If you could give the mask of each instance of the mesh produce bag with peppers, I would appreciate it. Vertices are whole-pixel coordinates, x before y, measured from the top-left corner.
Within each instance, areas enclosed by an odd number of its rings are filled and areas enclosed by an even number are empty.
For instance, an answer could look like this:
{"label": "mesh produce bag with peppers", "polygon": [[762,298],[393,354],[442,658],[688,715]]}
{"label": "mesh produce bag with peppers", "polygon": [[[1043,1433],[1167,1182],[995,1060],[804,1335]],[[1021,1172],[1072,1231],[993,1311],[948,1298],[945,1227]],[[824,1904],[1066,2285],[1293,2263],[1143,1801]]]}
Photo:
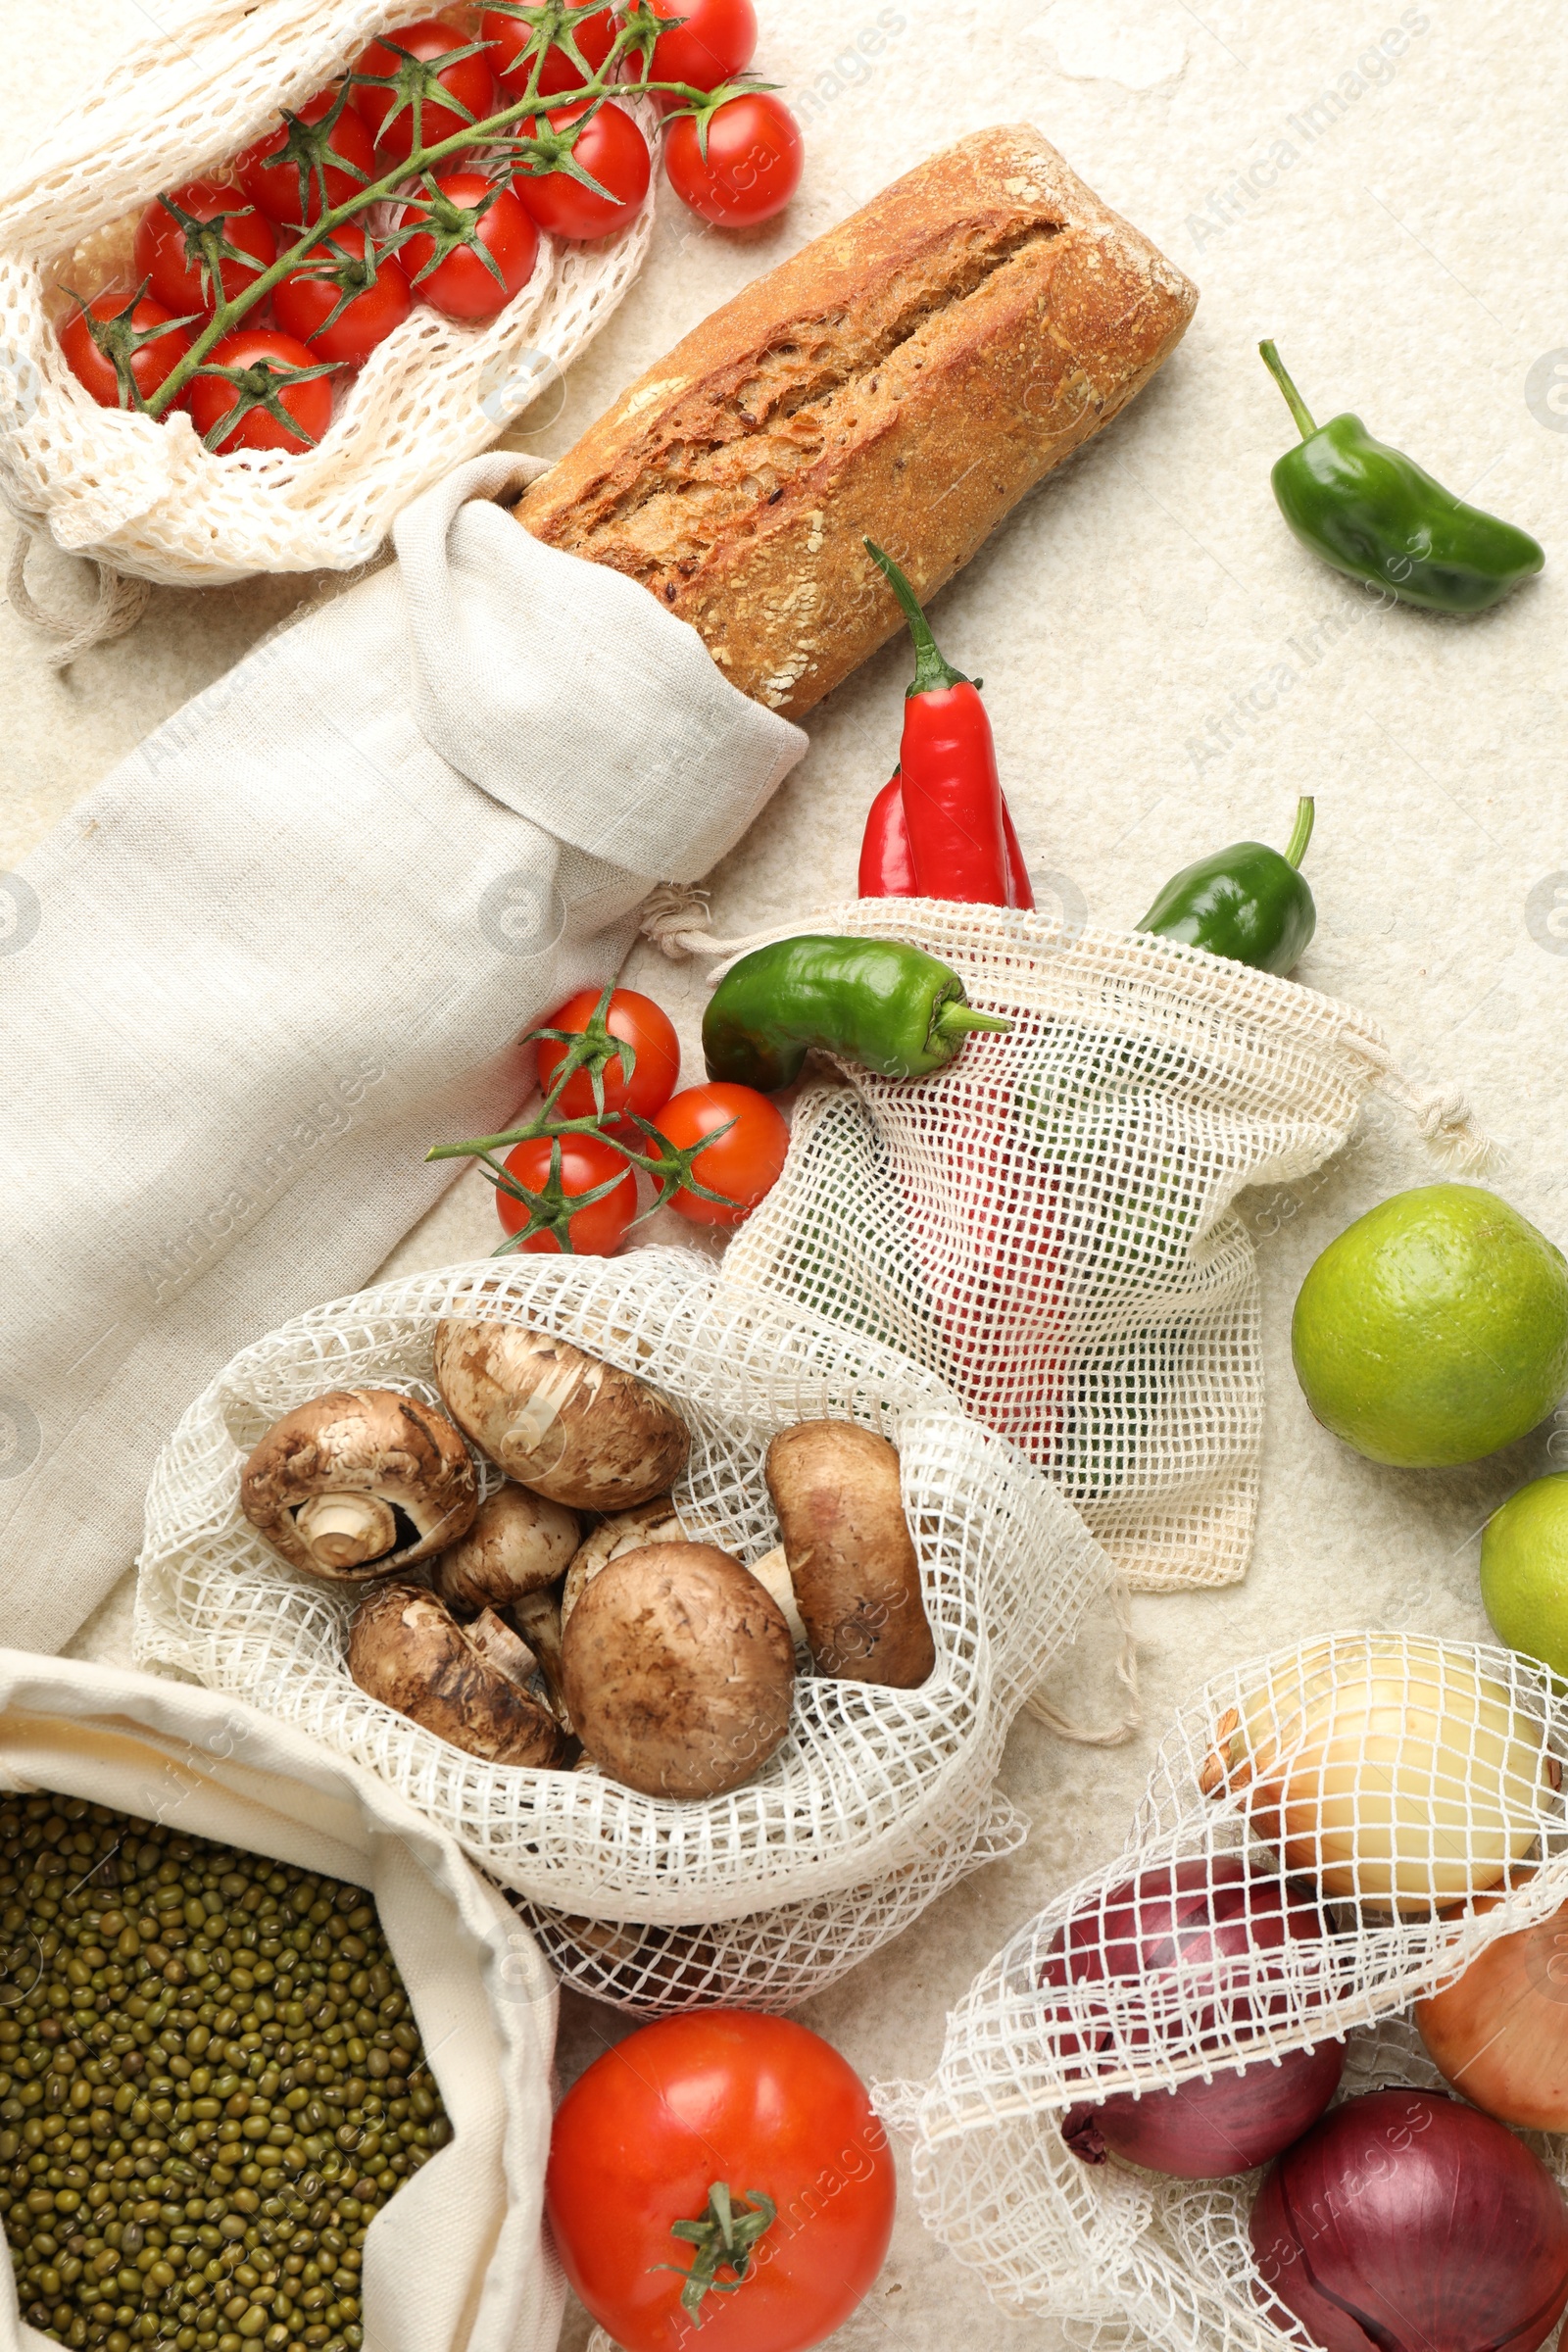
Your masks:
{"label": "mesh produce bag with peppers", "polygon": [[883,2084],[876,2103],[913,2141],[914,2189],[926,2224],[1004,2306],[1070,2323],[1076,2343],[1187,2352],[1273,2352],[1308,2341],[1362,2352],[1485,2343],[1534,2352],[1568,2302],[1568,2017],[1561,1979],[1568,1838],[1561,1789],[1568,1711],[1545,1670],[1509,1652],[1397,1633],[1337,1635],[1231,1671],[1183,1708],[1160,1749],[1122,1855],[1055,1899],[993,1960],[950,2017],[941,2063],[929,2082]]}

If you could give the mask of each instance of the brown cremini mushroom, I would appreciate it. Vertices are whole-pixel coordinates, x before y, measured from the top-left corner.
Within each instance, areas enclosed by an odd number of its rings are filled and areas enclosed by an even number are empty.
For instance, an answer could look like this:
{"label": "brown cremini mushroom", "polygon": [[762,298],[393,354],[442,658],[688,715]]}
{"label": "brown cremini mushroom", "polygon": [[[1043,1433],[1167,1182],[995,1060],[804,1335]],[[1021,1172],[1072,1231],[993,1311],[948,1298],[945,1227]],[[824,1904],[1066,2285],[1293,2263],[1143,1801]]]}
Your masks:
{"label": "brown cremini mushroom", "polygon": [[773,1439],[766,1457],[765,1478],[779,1521],[787,1563],[811,1654],[820,1674],[893,1688],[916,1688],[935,1668],[935,1643],[924,1606],[918,1563],[902,1505],[899,1455],[888,1440],[854,1423],[817,1419],[787,1429]]}
{"label": "brown cremini mushroom", "polygon": [[384,1388],[330,1392],[288,1413],[255,1446],[241,1473],[240,1503],[244,1515],[291,1565],[334,1581],[365,1581],[404,1569],[445,1548],[467,1533],[478,1503],[474,1468],[459,1432],[445,1414],[416,1397]]}
{"label": "brown cremini mushroom", "polygon": [[685,1543],[686,1531],[670,1497],[665,1494],[627,1511],[612,1514],[594,1528],[575,1549],[566,1571],[561,1601],[561,1622],[564,1630],[586,1585],[611,1559],[657,1543]]}
{"label": "brown cremini mushroom", "polygon": [[461,1429],[514,1480],[567,1507],[607,1512],[628,1508],[665,1491],[688,1457],[690,1436],[677,1414],[643,1382],[551,1334],[513,1323],[451,1317],[438,1325],[434,1349],[436,1377],[448,1408]]}
{"label": "brown cremini mushroom", "polygon": [[461,1625],[437,1596],[416,1586],[393,1580],[373,1587],[357,1607],[350,1631],[347,1658],[350,1675],[363,1690],[458,1747],[490,1763],[540,1768],[556,1765],[562,1755],[561,1734],[553,1717],[526,1689],[533,1653],[490,1612],[473,1627]]}
{"label": "brown cremini mushroom", "polygon": [[737,1559],[710,1544],[663,1543],[628,1552],[610,1562],[586,1585],[564,1632],[566,1700],[584,1747],[608,1775],[648,1795],[697,1799],[722,1793],[750,1779],[775,1750],[788,1730],[795,1676],[794,1649],[783,1614],[762,1586]]}
{"label": "brown cremini mushroom", "polygon": [[558,1588],[578,1544],[580,1529],[575,1514],[518,1485],[507,1484],[482,1503],[466,1538],[437,1561],[432,1576],[433,1589],[458,1613],[483,1608],[501,1610],[530,1644],[550,1691],[552,1706],[564,1732],[572,1730],[562,1682],[562,1607]]}

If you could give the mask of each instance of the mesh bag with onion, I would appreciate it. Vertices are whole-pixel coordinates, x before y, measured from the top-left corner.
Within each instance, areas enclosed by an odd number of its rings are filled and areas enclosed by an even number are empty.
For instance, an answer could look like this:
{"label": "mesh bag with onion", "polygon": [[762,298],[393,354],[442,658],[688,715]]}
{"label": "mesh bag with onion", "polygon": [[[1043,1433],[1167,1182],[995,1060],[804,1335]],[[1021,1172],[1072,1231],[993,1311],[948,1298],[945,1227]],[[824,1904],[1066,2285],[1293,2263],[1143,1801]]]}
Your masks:
{"label": "mesh bag with onion", "polygon": [[1568,1827],[1561,1794],[1568,1704],[1544,1669],[1510,1652],[1395,1633],[1340,1634],[1230,1672],[1182,1710],[1160,1749],[1122,1855],[1055,1899],[993,1960],[950,2018],[941,2064],[929,2082],[882,2084],[877,2105],[912,2140],[915,2192],[925,2223],[1004,2307],[1063,2321],[1075,2343],[1190,2352],[1265,2352],[1316,2342],[1336,2352],[1531,2352],[1553,2328],[1568,2297]]}
{"label": "mesh bag with onion", "polygon": [[729,1248],[727,1277],[879,1338],[940,1377],[983,1423],[1018,1445],[1068,1495],[1135,1590],[1220,1585],[1246,1573],[1255,1516],[1263,1400],[1259,1293],[1253,1246],[1234,1203],[1247,1187],[1299,1179],[1345,1145],[1374,1086],[1405,1102],[1430,1142],[1466,1166],[1486,1152],[1456,1090],[1418,1094],[1399,1078],[1380,1030],[1352,1008],[1296,983],[1174,942],[1063,924],[1050,916],[969,905],[882,899],[841,906],[779,930],[911,941],[955,968],[972,1004],[1014,1019],[1013,1033],[973,1041],[950,1067],[911,1086],[853,1066],[804,1089],[784,1177]]}
{"label": "mesh bag with onion", "polygon": [[[202,448],[189,416],[176,408],[165,419],[98,407],[65,363],[55,328],[74,309],[67,287],[87,300],[107,286],[132,291],[131,234],[140,212],[156,196],[224,163],[347,68],[370,40],[421,13],[408,0],[211,0],[122,58],[31,157],[25,177],[0,194],[0,495],[18,518],[119,574],[179,585],[228,582],[262,570],[350,569],[374,556],[397,514],[422,489],[488,446],[606,322],[640,269],[652,233],[653,193],[626,233],[591,246],[563,245],[543,233],[532,280],[489,321],[466,324],[420,303],[355,374],[318,446],[303,453],[243,451],[218,457]],[[121,623],[140,608],[122,598]]]}
{"label": "mesh bag with onion", "polygon": [[[711,1263],[689,1251],[650,1249],[620,1260],[536,1255],[405,1278],[313,1311],[241,1352],[186,1413],[163,1455],[150,1493],[135,1621],[137,1655],[241,1695],[380,1773],[524,1902],[555,1961],[590,1990],[643,2010],[723,1999],[777,2006],[832,1981],[890,1938],[961,1873],[1018,1842],[1020,1823],[993,1787],[1010,1721],[1112,1580],[1102,1551],[1040,1471],[965,1415],[938,1380],[882,1347],[782,1303],[716,1284]],[[271,1423],[328,1390],[393,1387],[436,1404],[433,1339],[445,1315],[529,1325],[636,1375],[678,1412],[693,1436],[689,1460],[672,1491],[684,1532],[753,1565],[776,1545],[778,1533],[761,1467],[770,1438],[804,1419],[853,1420],[892,1441],[938,1664],[920,1689],[896,1689],[798,1670],[787,1735],[757,1774],[725,1794],[693,1800],[644,1795],[598,1771],[538,1770],[482,1761],[366,1693],[348,1673],[345,1636],[364,1585],[329,1583],[290,1567],[240,1512],[240,1465]]]}

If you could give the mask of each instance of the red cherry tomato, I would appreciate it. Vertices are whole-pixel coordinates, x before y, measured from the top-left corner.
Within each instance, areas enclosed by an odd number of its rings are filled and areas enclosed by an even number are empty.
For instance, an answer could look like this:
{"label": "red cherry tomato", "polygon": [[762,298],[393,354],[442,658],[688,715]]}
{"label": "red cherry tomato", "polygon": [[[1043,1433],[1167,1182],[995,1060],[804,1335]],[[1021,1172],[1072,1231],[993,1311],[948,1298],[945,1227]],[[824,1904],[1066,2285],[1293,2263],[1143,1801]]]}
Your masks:
{"label": "red cherry tomato", "polygon": [[[612,102],[605,102],[585,124],[573,147],[573,161],[609,193],[601,197],[562,170],[536,175],[519,172],[514,185],[535,222],[557,236],[568,240],[594,240],[619,229],[634,218],[647,192],[651,176],[651,160],[646,139],[630,116]],[[586,105],[553,111],[548,120],[553,128],[564,130],[588,112]]]}
{"label": "red cherry tomato", "polygon": [[409,315],[413,304],[407,275],[397,256],[387,253],[375,256],[373,279],[367,262],[365,233],[352,223],[344,223],[312,249],[300,266],[278,283],[271,300],[278,326],[310,347],[312,357],[358,367]]}
{"label": "red cherry tomato", "polygon": [[658,81],[677,81],[708,91],[745,72],[756,52],[759,27],[752,0],[651,0],[654,15],[660,18],[685,20],[658,37],[653,50],[648,78]]}
{"label": "red cherry tomato", "polygon": [[[410,94],[374,83],[356,82],[354,100],[389,166],[407,160],[416,147],[416,108],[412,97],[418,78],[399,50],[427,65],[469,45],[462,33],[438,20],[426,20],[392,29],[361,53],[355,74],[397,77],[408,83]],[[418,91],[419,146],[428,147],[462,131],[467,122],[482,120],[497,111],[495,82],[488,52],[481,48],[441,68],[436,79],[457,105],[448,107]],[[461,150],[442,161],[449,170],[460,161]]]}
{"label": "red cherry tomato", "polygon": [[741,1224],[776,1182],[785,1164],[790,1133],[783,1116],[766,1097],[743,1085],[709,1083],[683,1091],[666,1103],[657,1119],[659,1130],[676,1147],[687,1148],[726,1124],[730,1131],[700,1152],[692,1166],[693,1176],[710,1190],[727,1196],[727,1206],[681,1188],[666,1204],[695,1223],[728,1226]]}
{"label": "red cherry tomato", "polygon": [[[287,382],[288,370],[318,366],[320,357],[290,335],[270,329],[243,329],[221,339],[208,355],[208,366],[251,372],[258,386],[274,380],[278,405],[300,429],[295,431],[264,407],[252,407],[214,445],[217,455],[246,449],[304,451],[319,441],[331,422],[331,377],[317,375],[304,382]],[[198,372],[190,380],[188,404],[197,434],[203,438],[243,402],[243,388],[225,376]]]}
{"label": "red cherry tomato", "polygon": [[[802,2352],[839,2329],[873,2284],[886,2255],[895,2214],[896,2180],[885,2132],[859,2080],[840,2055],[808,2029],[779,2018],[714,2008],[648,2025],[600,2056],[569,2090],[555,2117],[546,2187],[549,2226],[570,2283],[594,2319],[629,2352]],[[735,2291],[705,2293],[696,2319],[682,2309],[683,2279],[699,2253],[672,2226],[706,2219],[715,2182],[727,2183],[737,2221],[756,2227],[752,2191],[770,2200],[778,2217],[761,2234],[738,2287],[732,2269],[720,2267],[717,2278]]]}
{"label": "red cherry tomato", "polygon": [[770,92],[741,94],[719,106],[708,122],[706,159],[700,149],[696,123],[692,116],[678,117],[669,127],[664,156],[666,174],[680,199],[705,220],[733,228],[750,227],[774,216],[787,204],[799,182],[805,158],[801,132],[789,112]]}
{"label": "red cherry tomato", "polygon": [[[566,1225],[573,1254],[612,1254],[637,1213],[636,1177],[621,1154],[594,1135],[559,1138],[561,1190],[567,1196],[589,1193],[610,1182],[615,1189],[569,1215]],[[530,1193],[543,1194],[551,1181],[552,1140],[542,1137],[515,1146],[501,1164]],[[501,1223],[509,1234],[518,1233],[530,1220],[529,1205],[498,1188],[495,1197]],[[522,1251],[561,1253],[562,1244],[554,1231],[539,1229],[518,1245]]]}
{"label": "red cherry tomato", "polygon": [[[411,205],[410,218],[427,218],[431,228],[417,232],[399,250],[413,292],[448,317],[465,319],[492,318],[530,281],[539,250],[536,226],[512,189],[500,187],[477,172],[445,173],[436,180],[437,196]],[[471,216],[471,233],[496,264],[491,269],[470,244],[458,244],[437,260],[438,235],[466,215]]]}
{"label": "red cherry tomato", "polygon": [[[674,1028],[659,1004],[639,992],[617,988],[612,996],[606,1021],[610,1035],[631,1046],[635,1066],[628,1086],[619,1057],[607,1061],[602,1070],[605,1115],[627,1111],[654,1120],[673,1093],[679,1074],[679,1045]],[[579,1035],[587,1029],[600,1001],[600,991],[581,990],[548,1017],[541,1026]],[[556,1101],[554,1114],[562,1119],[587,1117],[595,1113],[592,1080],[588,1069],[577,1069]],[[566,1055],[566,1045],[547,1038],[539,1043],[537,1058],[541,1089],[547,1093]]]}
{"label": "red cherry tomato", "polygon": [[[274,229],[235,183],[200,178],[170,191],[172,201],[198,222],[221,221],[224,240],[249,261],[219,257],[222,299],[231,300],[248,287],[277,256]],[[150,294],[173,316],[212,313],[218,307],[219,291],[212,283],[201,257],[188,255],[184,229],[159,197],[148,206],[136,227],[133,250],[137,278],[148,280]]]}
{"label": "red cherry tomato", "polygon": [[[495,72],[501,86],[503,104],[526,93],[536,47],[535,27],[503,7],[486,9],[481,22],[481,36],[490,44]],[[569,27],[584,62],[596,74],[603,66],[614,41],[616,26],[612,9],[604,8],[572,18]],[[581,87],[585,77],[560,43],[551,45],[542,66],[536,94],[544,96]]]}
{"label": "red cherry tomato", "polygon": [[172,317],[162,304],[146,297],[133,302],[126,294],[109,293],[97,297],[86,307],[111,347],[103,348],[79,309],[59,327],[59,339],[68,364],[95,401],[108,408],[132,406],[122,387],[111,352],[115,344],[146,333],[153,338],[124,353],[133,381],[144,399],[157,389],[190,348],[193,335],[182,326],[171,325],[165,333],[153,333]]}
{"label": "red cherry tomato", "polygon": [[[286,122],[236,157],[232,168],[252,202],[274,222],[296,227],[314,222],[327,210],[348,200],[376,176],[374,143],[364,117],[351,102],[343,105],[328,135],[325,153],[318,160],[308,153],[303,160],[280,159],[295,130]],[[320,122],[338,102],[338,88],[329,88],[315,95],[295,111],[301,123],[313,126]],[[302,209],[302,169],[305,173]]]}

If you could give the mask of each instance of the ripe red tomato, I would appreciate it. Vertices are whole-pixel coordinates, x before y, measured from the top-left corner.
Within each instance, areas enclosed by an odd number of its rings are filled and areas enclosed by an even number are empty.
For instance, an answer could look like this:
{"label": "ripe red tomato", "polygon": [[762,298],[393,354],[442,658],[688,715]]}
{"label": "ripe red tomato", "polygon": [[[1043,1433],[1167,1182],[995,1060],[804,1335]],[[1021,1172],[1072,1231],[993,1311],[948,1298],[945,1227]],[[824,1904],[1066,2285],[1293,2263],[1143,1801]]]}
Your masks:
{"label": "ripe red tomato", "polygon": [[786,108],[769,92],[749,92],[720,104],[708,122],[706,159],[701,151],[694,118],[678,117],[669,127],[664,156],[666,173],[680,200],[706,220],[732,228],[751,227],[782,211],[800,182],[805,151],[798,125]]}
{"label": "ripe red tomato", "polygon": [[728,1226],[741,1224],[776,1182],[785,1164],[790,1133],[782,1114],[766,1097],[745,1086],[719,1082],[686,1089],[666,1103],[657,1119],[660,1130],[677,1148],[687,1148],[727,1123],[729,1131],[702,1152],[691,1166],[697,1181],[728,1198],[729,1205],[711,1201],[682,1187],[666,1204],[695,1223]]}
{"label": "ripe red tomato", "polygon": [[296,431],[263,406],[250,407],[213,446],[218,455],[244,449],[304,451],[319,441],[331,422],[331,377],[317,374],[302,382],[289,382],[292,370],[318,367],[318,356],[289,334],[270,329],[241,329],[217,343],[203,365],[237,371],[244,381],[199,371],[191,378],[188,404],[196,431],[203,439],[252,392],[271,388],[278,405],[300,429]]}
{"label": "ripe red tomato", "polygon": [[758,25],[753,0],[651,0],[654,15],[662,19],[685,20],[658,37],[653,50],[648,78],[659,81],[677,81],[708,91],[741,74],[750,64],[757,47]]}
{"label": "ripe red tomato", "polygon": [[[563,171],[534,175],[519,171],[514,185],[532,218],[555,236],[569,240],[595,240],[623,227],[636,214],[647,192],[651,176],[651,156],[641,130],[624,110],[608,100],[600,105],[577,137],[572,159],[609,194],[601,197]],[[585,104],[554,111],[548,119],[553,129],[564,130],[589,112]]]}
{"label": "ripe red tomato", "polygon": [[[869,2290],[884,2261],[896,2211],[895,2174],[885,2132],[858,2078],[838,2053],[808,2029],[779,2018],[715,2008],[648,2025],[598,2058],[568,2092],[555,2117],[545,2195],[551,2230],[571,2284],[593,2318],[630,2352],[802,2352],[838,2329]],[[696,2318],[682,2308],[683,2280],[701,2252],[672,2226],[707,2219],[714,2183],[727,2183],[736,2219],[749,2235],[762,2217],[753,2194],[770,2199],[778,2218],[761,2230],[737,2289],[704,2294]],[[720,2284],[733,2280],[734,2268],[719,2265]]]}
{"label": "ripe red tomato", "polygon": [[[566,1197],[589,1193],[610,1182],[615,1189],[569,1215],[566,1225],[573,1254],[611,1254],[618,1247],[637,1211],[636,1178],[621,1154],[595,1136],[560,1137],[560,1188]],[[551,1182],[552,1140],[542,1137],[515,1146],[501,1164],[529,1192],[542,1195]],[[508,1234],[518,1233],[529,1221],[528,1205],[498,1188],[495,1196],[501,1222]],[[540,1229],[518,1245],[523,1251],[562,1253],[562,1245],[555,1232]]]}
{"label": "ripe red tomato", "polygon": [[[254,204],[275,222],[296,227],[314,222],[327,210],[344,202],[376,177],[374,143],[364,117],[351,102],[343,105],[328,134],[323,154],[316,155],[315,142],[302,139],[294,126],[286,122],[236,157],[232,169]],[[338,102],[339,88],[331,87],[316,94],[295,111],[301,124],[317,126]],[[353,169],[341,169],[332,156]],[[284,155],[292,141],[296,153]]]}
{"label": "ripe red tomato", "polygon": [[[137,224],[133,247],[137,278],[150,281],[149,292],[172,316],[210,315],[218,306],[218,293],[202,256],[188,252],[185,230],[160,198],[154,198]],[[238,261],[220,254],[218,270],[223,299],[231,300],[255,281],[277,256],[274,229],[235,183],[203,178],[170,191],[171,201],[198,222],[221,222],[221,234],[229,246],[251,259]]]}
{"label": "ripe red tomato", "polygon": [[[659,1004],[639,992],[617,988],[612,994],[605,1022],[611,1036],[628,1043],[634,1054],[633,1074],[628,1086],[619,1057],[607,1061],[602,1070],[605,1115],[627,1111],[654,1120],[674,1092],[679,1072],[679,1045],[674,1028]],[[602,991],[581,990],[548,1017],[540,1026],[578,1035],[586,1031],[599,1004]],[[564,1119],[591,1116],[596,1112],[590,1071],[580,1068],[569,1078],[556,1103],[554,1115]],[[566,1045],[547,1038],[537,1047],[540,1088],[547,1093],[566,1056]]]}
{"label": "ripe red tomato", "polygon": [[[481,36],[490,44],[494,69],[501,86],[503,104],[522,96],[527,89],[536,43],[536,28],[506,7],[487,8],[481,21]],[[602,68],[614,41],[616,26],[612,8],[586,9],[569,20],[569,27],[583,61],[596,74]],[[541,69],[537,94],[544,96],[581,87],[585,77],[558,42],[550,47]]]}
{"label": "ripe red tomato", "polygon": [[367,261],[365,232],[352,223],[344,223],[310,251],[305,260],[276,286],[271,300],[278,325],[310,348],[313,357],[357,367],[411,314],[412,297],[406,272],[395,254],[372,254],[374,272]]}
{"label": "ripe red tomato", "polygon": [[[117,343],[123,349],[132,379],[144,399],[157,389],[190,348],[192,336],[183,326],[170,324],[162,334],[155,331],[172,317],[162,304],[146,297],[136,300],[123,293],[105,293],[86,306],[104,340],[101,344],[80,309],[59,326],[59,339],[68,364],[95,401],[106,408],[131,407],[111,355]],[[130,349],[131,340],[144,333],[152,338]]]}
{"label": "ripe red tomato", "polygon": [[[447,172],[435,180],[437,195],[411,200],[410,216],[429,222],[401,248],[401,258],[413,290],[444,315],[465,320],[493,317],[530,281],[539,250],[536,226],[512,189],[496,184],[477,172]],[[461,233],[477,241],[492,258],[495,268],[488,267],[470,242],[450,242]]]}
{"label": "ripe red tomato", "polygon": [[[482,120],[497,111],[495,80],[488,52],[481,47],[440,68],[435,79],[458,104],[449,107],[425,96],[423,79],[410,58],[426,65],[470,46],[461,33],[438,20],[426,20],[396,28],[369,45],[357,60],[354,74],[395,77],[398,88],[364,82],[355,83],[355,102],[389,166],[407,160],[415,149],[417,112],[418,144],[426,148],[458,133],[470,122]],[[460,161],[461,150],[442,161],[448,171]]]}

